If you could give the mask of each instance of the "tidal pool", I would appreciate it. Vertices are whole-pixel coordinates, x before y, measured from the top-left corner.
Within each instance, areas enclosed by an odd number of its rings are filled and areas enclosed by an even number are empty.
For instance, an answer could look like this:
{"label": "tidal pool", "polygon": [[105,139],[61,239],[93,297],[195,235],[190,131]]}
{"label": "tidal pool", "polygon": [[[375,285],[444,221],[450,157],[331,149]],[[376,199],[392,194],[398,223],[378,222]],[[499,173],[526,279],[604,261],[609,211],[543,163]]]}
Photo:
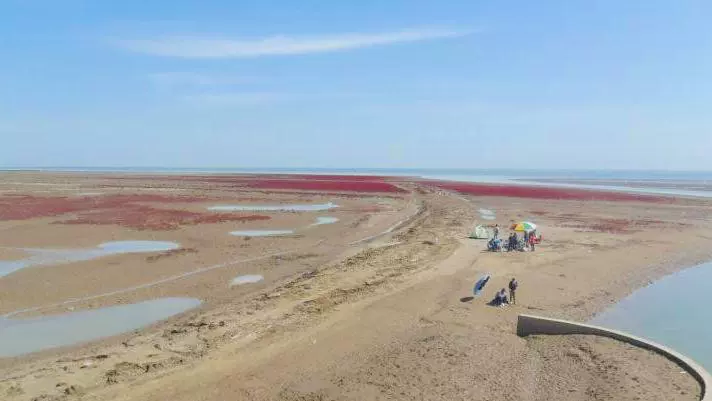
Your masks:
{"label": "tidal pool", "polygon": [[480,208],[478,211],[480,215],[481,218],[487,220],[494,220],[496,219],[496,215],[494,211],[487,209]]}
{"label": "tidal pool", "polygon": [[60,264],[72,262],[89,260],[101,257],[125,253],[135,253],[164,251],[177,249],[181,246],[175,242],[161,241],[114,241],[101,244],[94,248],[84,249],[52,249],[30,248],[22,248],[21,250],[31,255],[24,259],[9,261],[0,261],[0,277],[5,276],[16,271],[30,266]]}
{"label": "tidal pool", "polygon": [[230,235],[237,236],[257,237],[262,236],[277,236],[293,234],[295,230],[239,230],[230,232]]}
{"label": "tidal pool", "polygon": [[231,281],[230,286],[255,283],[262,281],[265,278],[261,275],[242,275],[236,277]]}
{"label": "tidal pool", "polygon": [[331,202],[323,204],[295,204],[273,205],[219,205],[208,207],[208,210],[215,211],[320,211],[333,209],[338,207],[338,205]]}
{"label": "tidal pool", "polygon": [[133,253],[152,252],[174,250],[180,248],[180,245],[174,242],[166,241],[114,241],[101,244],[97,247],[110,254],[123,253]]}
{"label": "tidal pool", "polygon": [[144,327],[156,322],[199,306],[202,301],[192,298],[162,298],[126,305],[121,305],[48,316],[19,319],[0,317],[0,357],[11,357],[52,348],[76,344],[114,335]]}
{"label": "tidal pool", "polygon": [[339,221],[339,219],[335,217],[321,216],[316,218],[316,222],[310,225],[311,226],[316,226],[320,225],[333,224]]}

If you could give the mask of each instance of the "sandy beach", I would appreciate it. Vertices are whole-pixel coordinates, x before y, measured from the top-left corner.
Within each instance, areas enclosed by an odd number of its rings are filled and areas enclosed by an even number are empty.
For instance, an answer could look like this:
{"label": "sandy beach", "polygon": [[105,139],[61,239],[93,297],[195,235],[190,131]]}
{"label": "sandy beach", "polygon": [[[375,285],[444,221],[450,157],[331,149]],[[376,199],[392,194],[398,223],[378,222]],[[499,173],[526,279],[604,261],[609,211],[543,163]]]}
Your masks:
{"label": "sandy beach", "polygon": [[[11,262],[27,258],[28,249],[87,250],[111,241],[163,241],[179,244],[179,249],[157,252],[112,254],[84,260],[24,267],[0,278],[0,312],[17,319],[83,311],[168,297],[196,298],[202,302],[200,307],[146,327],[95,341],[0,359],[0,398],[12,400],[364,400],[368,399],[479,400],[698,400],[700,388],[679,366],[657,355],[611,340],[583,336],[519,338],[515,335],[516,316],[523,312],[584,322],[636,289],[667,274],[712,259],[710,203],[704,200],[601,193],[568,189],[556,190],[433,182],[409,178],[218,175],[170,176],[17,172],[0,174],[0,259]],[[485,253],[485,241],[466,238],[476,223],[507,225],[520,220],[536,221],[545,239],[535,252]],[[316,211],[284,210],[216,211],[209,208],[221,205],[331,205],[339,206]],[[485,303],[514,276],[521,283],[516,306],[495,309]],[[295,230],[291,234],[265,237],[229,235],[235,230]],[[493,277],[480,298],[472,298],[472,284],[485,273]],[[261,275],[261,282],[230,286],[229,282],[239,275]],[[319,216],[339,219],[331,224],[313,225]],[[480,209],[492,211],[495,220],[483,220]]]}

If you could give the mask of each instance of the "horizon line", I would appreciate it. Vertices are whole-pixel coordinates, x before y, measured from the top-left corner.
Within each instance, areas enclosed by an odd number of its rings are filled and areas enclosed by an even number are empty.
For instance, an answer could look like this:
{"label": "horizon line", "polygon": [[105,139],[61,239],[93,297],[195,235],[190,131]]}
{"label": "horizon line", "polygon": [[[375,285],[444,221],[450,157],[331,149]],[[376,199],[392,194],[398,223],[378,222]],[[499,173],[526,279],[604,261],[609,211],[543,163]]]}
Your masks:
{"label": "horizon line", "polygon": [[671,173],[712,173],[712,169],[708,170],[686,169],[649,169],[615,168],[602,169],[590,168],[496,168],[474,167],[320,167],[316,166],[310,167],[295,167],[277,166],[263,167],[251,166],[247,167],[233,166],[167,166],[145,165],[109,166],[87,165],[58,165],[44,166],[40,165],[22,166],[0,166],[0,171],[26,171],[49,170],[104,170],[108,171],[129,169],[136,170],[146,169],[179,170],[274,170],[297,171],[323,170],[342,171],[346,170],[363,171],[421,171],[425,170],[432,171],[489,171],[493,172],[504,171],[520,171],[539,172],[543,171],[570,172],[648,172]]}

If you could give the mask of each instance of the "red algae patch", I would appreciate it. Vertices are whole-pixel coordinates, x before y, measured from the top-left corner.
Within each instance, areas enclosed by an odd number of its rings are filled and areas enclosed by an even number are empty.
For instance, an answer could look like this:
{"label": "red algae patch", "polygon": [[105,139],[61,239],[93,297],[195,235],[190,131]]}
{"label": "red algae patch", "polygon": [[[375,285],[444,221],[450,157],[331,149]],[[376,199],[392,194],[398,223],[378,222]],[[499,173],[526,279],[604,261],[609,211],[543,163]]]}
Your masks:
{"label": "red algae patch", "polygon": [[39,197],[18,195],[0,196],[0,220],[21,220],[39,217],[53,216],[72,212],[90,207],[91,202],[85,198],[43,197]]}
{"label": "red algae patch", "polygon": [[379,193],[402,193],[407,192],[400,187],[385,181],[390,177],[378,176],[341,175],[269,174],[267,175],[212,175],[208,176],[198,175],[191,175],[168,177],[161,177],[165,180],[194,181],[216,184],[226,184],[231,187],[241,187],[261,189],[319,191]]}
{"label": "red algae patch", "polygon": [[190,225],[229,222],[244,222],[270,219],[270,216],[258,215],[237,215],[233,213],[199,213],[181,210],[161,209],[143,205],[129,204],[120,208],[102,209],[82,212],[75,218],[56,223],[65,224],[119,225],[140,230],[172,230],[184,225]]}
{"label": "red algae patch", "polygon": [[334,198],[353,199],[362,199],[367,196],[377,196],[378,198],[401,199],[403,192],[393,193],[371,193],[373,194],[357,193],[333,192],[325,191],[316,193],[312,191],[308,191],[290,190],[289,193],[291,195],[303,195],[312,196],[317,195],[321,196]]}
{"label": "red algae patch", "polygon": [[469,183],[426,181],[421,183],[443,189],[450,190],[470,195],[483,196],[508,197],[543,199],[572,200],[620,201],[636,201],[660,203],[668,202],[672,202],[673,198],[658,196],[646,195],[618,192],[612,192],[565,188],[537,187],[514,185],[500,185]]}
{"label": "red algae patch", "polygon": [[[22,220],[43,217],[57,216],[70,213],[74,213],[84,216],[89,214],[108,213],[108,212],[117,213],[122,210],[129,214],[140,210],[149,211],[157,210],[157,215],[163,212],[158,209],[154,209],[147,206],[142,207],[141,203],[179,203],[202,202],[209,199],[200,197],[174,196],[143,194],[139,195],[129,195],[118,194],[98,197],[43,197],[27,195],[5,196],[0,197],[0,220]],[[206,214],[205,220],[218,218],[211,214]],[[184,220],[199,220],[195,217],[189,217],[185,215]],[[183,213],[178,211],[168,211],[175,212]]]}
{"label": "red algae patch", "polygon": [[366,192],[369,193],[373,192],[386,193],[401,193],[406,191],[390,183],[378,181],[361,181],[357,180],[343,181],[287,179],[258,179],[248,182],[247,185],[252,188],[269,189],[276,189],[322,191]]}
{"label": "red algae patch", "polygon": [[271,179],[278,179],[320,181],[384,181],[395,177],[371,175],[345,175],[325,174],[323,175],[317,174],[223,174],[216,174],[212,175],[188,175],[166,176],[152,176],[122,177],[115,177],[118,179],[148,179],[155,180],[155,179],[176,181],[197,181],[220,182],[242,182],[254,180]]}
{"label": "red algae patch", "polygon": [[263,178],[276,178],[297,179],[317,181],[382,181],[391,178],[385,176],[363,175],[326,175],[294,174],[290,174],[288,175],[276,175],[265,177]]}

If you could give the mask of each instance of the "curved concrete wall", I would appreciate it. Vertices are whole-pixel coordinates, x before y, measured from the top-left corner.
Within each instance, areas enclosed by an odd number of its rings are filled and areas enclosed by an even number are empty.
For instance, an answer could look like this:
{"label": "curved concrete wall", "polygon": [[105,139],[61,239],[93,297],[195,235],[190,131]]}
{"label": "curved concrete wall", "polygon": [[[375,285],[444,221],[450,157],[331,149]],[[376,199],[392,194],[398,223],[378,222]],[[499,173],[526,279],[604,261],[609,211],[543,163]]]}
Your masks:
{"label": "curved concrete wall", "polygon": [[623,332],[607,329],[602,327],[584,324],[563,320],[547,318],[529,315],[518,315],[517,335],[522,336],[539,334],[562,335],[578,334],[603,336],[611,338],[653,351],[666,357],[679,365],[694,377],[699,383],[701,387],[701,401],[712,401],[712,396],[708,396],[707,391],[712,380],[712,376],[702,367],[691,359],[667,347],[642,338],[633,336]]}

